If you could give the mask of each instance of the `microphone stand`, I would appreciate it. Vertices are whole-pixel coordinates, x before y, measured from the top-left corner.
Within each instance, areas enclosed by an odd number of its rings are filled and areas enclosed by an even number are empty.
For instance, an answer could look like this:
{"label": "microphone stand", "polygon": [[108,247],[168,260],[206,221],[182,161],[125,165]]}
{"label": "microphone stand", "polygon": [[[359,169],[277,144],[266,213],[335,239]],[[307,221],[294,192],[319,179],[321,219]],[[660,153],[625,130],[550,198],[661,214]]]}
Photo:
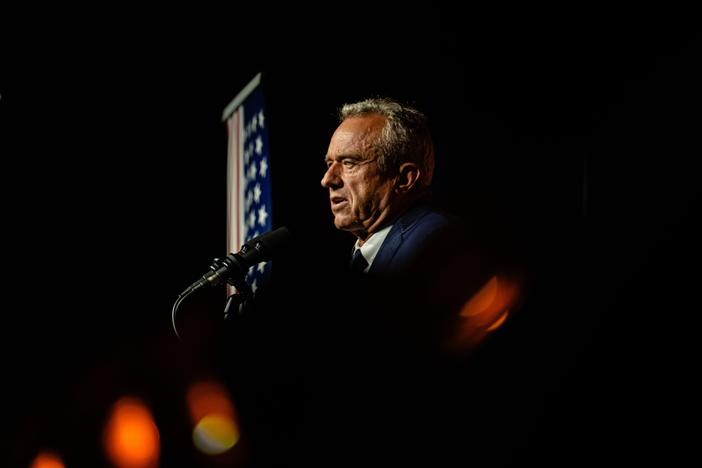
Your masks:
{"label": "microphone stand", "polygon": [[234,307],[240,313],[242,312],[244,303],[253,297],[253,291],[245,279],[245,268],[232,268],[233,264],[237,265],[241,265],[235,255],[231,254],[224,258],[215,258],[212,264],[209,268],[211,272],[203,276],[204,277],[192,285],[179,295],[173,306],[171,315],[173,328],[176,335],[179,340],[181,339],[177,329],[175,320],[177,311],[183,301],[191,294],[204,286],[222,284],[223,272],[227,271],[226,283],[234,287],[237,292],[229,296],[225,305],[224,312],[224,318],[227,319]]}
{"label": "microphone stand", "polygon": [[[236,292],[228,297],[224,309],[224,318],[227,319],[230,315],[231,311],[235,310],[240,314],[243,310],[243,306],[245,302],[253,297],[253,292],[251,286],[246,282],[244,272],[238,269],[230,269],[230,274],[225,281],[235,288]],[[217,271],[226,266],[231,262],[231,258],[215,258],[210,268],[213,271]]]}
{"label": "microphone stand", "polygon": [[224,312],[226,319],[234,306],[241,312],[242,306],[249,299],[253,297],[253,291],[246,281],[245,276],[251,266],[259,262],[270,260],[272,253],[290,241],[290,233],[286,227],[282,227],[251,239],[243,245],[238,253],[231,253],[225,257],[214,259],[209,271],[179,295],[172,309],[171,318],[175,334],[180,339],[176,325],[176,314],[181,302],[194,292],[206,286],[219,285],[225,282],[235,287],[238,292],[228,297]]}

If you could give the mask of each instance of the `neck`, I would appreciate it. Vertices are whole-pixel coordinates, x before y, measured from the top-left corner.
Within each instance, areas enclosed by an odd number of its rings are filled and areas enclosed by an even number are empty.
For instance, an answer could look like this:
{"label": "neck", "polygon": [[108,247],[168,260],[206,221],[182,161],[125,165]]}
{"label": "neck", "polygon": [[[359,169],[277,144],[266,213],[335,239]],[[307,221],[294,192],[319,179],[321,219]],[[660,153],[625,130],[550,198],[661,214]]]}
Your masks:
{"label": "neck", "polygon": [[382,229],[389,224],[391,224],[404,212],[419,201],[428,197],[429,191],[418,191],[407,195],[399,199],[394,203],[389,205],[368,227],[354,231],[353,234],[357,237],[359,247],[363,245],[374,233]]}

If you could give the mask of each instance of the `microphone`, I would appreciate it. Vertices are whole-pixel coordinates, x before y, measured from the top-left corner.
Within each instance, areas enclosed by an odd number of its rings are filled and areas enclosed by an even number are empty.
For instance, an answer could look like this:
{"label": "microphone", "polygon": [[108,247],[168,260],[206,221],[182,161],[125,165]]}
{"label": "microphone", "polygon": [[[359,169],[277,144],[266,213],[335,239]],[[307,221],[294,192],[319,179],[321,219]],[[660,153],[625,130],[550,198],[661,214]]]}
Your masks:
{"label": "microphone", "polygon": [[244,243],[239,252],[230,254],[223,258],[215,258],[208,272],[186,289],[180,296],[185,296],[206,286],[213,286],[228,283],[235,286],[238,290],[245,289],[244,278],[250,267],[264,261],[268,261],[290,241],[291,235],[287,227],[283,227],[267,232]]}
{"label": "microphone", "polygon": [[[275,230],[267,232],[246,242],[237,253],[231,253],[223,258],[215,258],[208,272],[179,295],[173,306],[171,314],[172,323],[175,334],[180,339],[176,324],[176,313],[182,301],[192,293],[206,286],[220,285],[226,282],[236,287],[240,301],[248,298],[253,294],[250,287],[245,280],[245,276],[250,267],[263,261],[271,260],[274,255],[290,241],[292,236],[286,227],[282,227]],[[228,300],[227,309],[230,304]]]}

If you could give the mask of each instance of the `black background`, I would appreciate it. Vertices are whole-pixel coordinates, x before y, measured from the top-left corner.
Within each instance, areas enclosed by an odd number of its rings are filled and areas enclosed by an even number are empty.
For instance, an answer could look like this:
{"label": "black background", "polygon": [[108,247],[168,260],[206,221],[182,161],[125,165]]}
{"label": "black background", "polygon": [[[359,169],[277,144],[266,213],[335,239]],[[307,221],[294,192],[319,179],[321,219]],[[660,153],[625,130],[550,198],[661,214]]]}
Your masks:
{"label": "black background", "polygon": [[189,346],[177,343],[170,328],[170,307],[178,293],[205,270],[225,244],[226,133],[220,115],[225,106],[258,71],[263,69],[271,142],[276,226],[289,225],[312,259],[345,257],[352,239],[333,229],[326,196],[319,183],[326,146],[336,124],[334,113],[339,104],[373,95],[390,96],[413,103],[428,114],[437,145],[436,196],[475,226],[486,246],[526,267],[528,282],[519,324],[501,357],[515,374],[508,395],[529,394],[529,419],[509,431],[522,431],[511,451],[514,467],[533,461],[550,466],[589,464],[608,458],[621,463],[688,459],[693,441],[684,426],[693,421],[693,385],[699,266],[699,186],[695,169],[699,153],[699,49],[694,28],[652,14],[646,19],[625,15],[591,20],[569,13],[504,16],[417,9],[401,12],[366,11],[311,21],[304,12],[278,12],[276,21],[245,22],[243,13],[172,11],[145,14],[92,12],[91,20],[55,21],[53,15],[19,15],[23,27],[5,30],[0,106],[2,123],[4,287],[2,358],[4,412],[2,457],[12,466],[25,466],[40,448],[56,449],[72,467],[103,465],[99,436],[105,414],[118,396],[135,394],[149,403],[161,431],[162,465],[210,465],[192,449],[183,395],[188,383],[199,377],[228,373],[226,356],[215,356],[208,324]]}

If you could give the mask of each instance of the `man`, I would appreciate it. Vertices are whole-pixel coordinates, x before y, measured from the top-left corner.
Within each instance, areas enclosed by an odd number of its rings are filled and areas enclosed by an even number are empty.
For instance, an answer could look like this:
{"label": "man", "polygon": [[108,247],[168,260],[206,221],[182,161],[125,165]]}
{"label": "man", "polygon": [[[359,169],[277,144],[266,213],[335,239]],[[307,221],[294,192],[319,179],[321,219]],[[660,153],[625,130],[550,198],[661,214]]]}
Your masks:
{"label": "man", "polygon": [[369,274],[373,281],[363,281],[365,287],[354,294],[368,293],[366,305],[357,307],[359,313],[368,313],[371,320],[382,320],[393,336],[414,348],[435,351],[451,348],[459,328],[465,325],[466,319],[458,316],[468,300],[489,278],[482,257],[464,229],[455,219],[433,207],[430,190],[434,169],[434,147],[425,116],[417,110],[388,99],[377,98],[344,105],[340,111],[340,123],[331,138],[325,159],[327,168],[320,185],[329,190],[329,198],[336,228],[351,232],[356,238],[351,269]]}
{"label": "man", "polygon": [[[333,315],[341,318],[348,340],[335,340],[338,348],[348,347],[346,362],[338,359],[342,352],[334,354],[334,362],[326,367],[340,369],[340,387],[354,398],[344,399],[343,410],[333,414],[335,419],[344,421],[350,429],[344,440],[362,432],[365,441],[376,441],[378,451],[393,455],[390,464],[398,464],[397,456],[405,456],[407,461],[416,461],[416,447],[425,447],[426,465],[438,466],[433,454],[465,450],[464,436],[470,442],[478,436],[466,429],[453,442],[450,427],[477,422],[476,413],[468,403],[473,397],[456,376],[466,374],[466,369],[454,369],[444,357],[455,350],[456,337],[464,333],[466,304],[490,276],[486,263],[461,223],[433,206],[430,190],[434,169],[434,148],[424,115],[417,110],[387,99],[370,99],[343,106],[340,111],[340,123],[331,138],[325,159],[327,168],[320,184],[328,190],[335,228],[352,233],[356,238],[352,268],[366,274],[350,276],[359,283],[338,281],[330,290],[328,303],[337,306]],[[475,431],[484,431],[487,427],[477,425]],[[345,300],[337,300],[340,292]]]}
{"label": "man", "polygon": [[328,168],[321,181],[322,186],[329,189],[330,202],[336,228],[351,232],[357,239],[354,249],[355,265],[364,272],[392,274],[405,271],[417,261],[431,238],[450,224],[447,216],[432,209],[429,204],[430,187],[434,170],[434,148],[424,115],[414,109],[387,99],[369,99],[360,102],[344,105],[340,112],[340,124],[332,136],[325,160]]}

